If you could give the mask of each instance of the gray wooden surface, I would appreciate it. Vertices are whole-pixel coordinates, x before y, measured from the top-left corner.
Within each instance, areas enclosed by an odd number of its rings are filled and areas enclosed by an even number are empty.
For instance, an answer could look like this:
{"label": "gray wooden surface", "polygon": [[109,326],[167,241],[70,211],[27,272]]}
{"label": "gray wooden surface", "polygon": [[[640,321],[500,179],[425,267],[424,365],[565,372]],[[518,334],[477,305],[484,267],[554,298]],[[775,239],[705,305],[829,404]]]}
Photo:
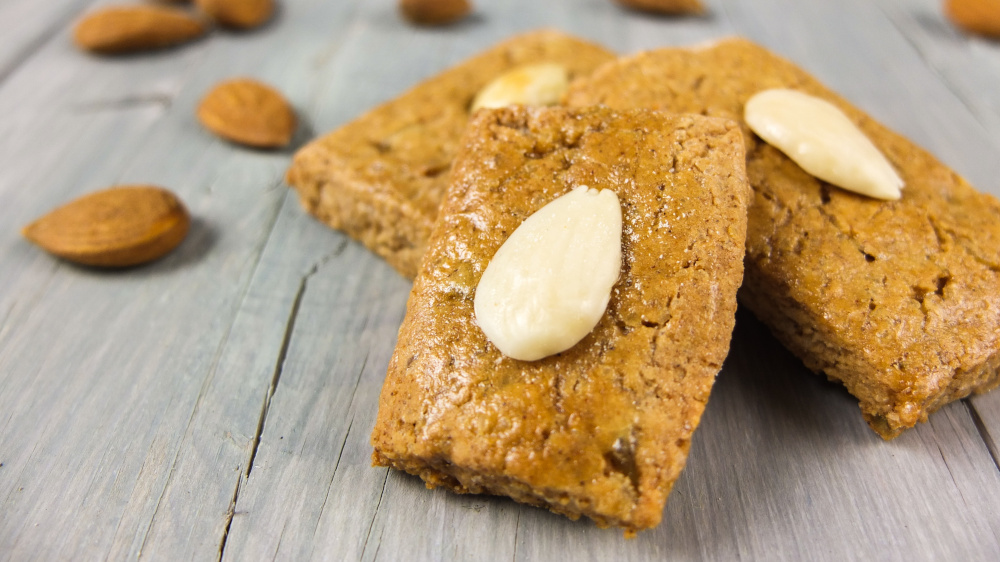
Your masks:
{"label": "gray wooden surface", "polygon": [[[398,19],[393,0],[285,0],[280,16],[264,30],[242,34],[216,33],[183,49],[107,60],[77,52],[70,41],[71,21],[103,0],[0,0],[0,409],[0,560],[184,559],[381,560],[1000,560],[1000,474],[996,462],[1000,429],[1000,391],[952,404],[893,442],[882,442],[862,421],[855,402],[843,389],[810,374],[749,315],[741,311],[732,347],[660,527],[634,539],[499,498],[428,491],[414,478],[370,466],[369,432],[410,284],[363,248],[305,216],[281,179],[291,153],[245,150],[216,140],[200,129],[192,115],[199,98],[213,83],[231,75],[251,75],[277,85],[304,117],[297,143],[335,127],[418,81],[517,31],[552,25],[625,52],[742,34],[796,61],[877,118],[926,147],[983,190],[1000,196],[1000,43],[968,37],[946,23],[936,0],[708,0],[709,17],[657,18],[624,11],[608,0],[481,1],[474,17],[450,29],[416,30]],[[20,227],[63,201],[115,183],[156,183],[172,188],[186,201],[195,218],[190,236],[174,254],[147,267],[112,273],[81,268],[50,258],[19,237]]]}

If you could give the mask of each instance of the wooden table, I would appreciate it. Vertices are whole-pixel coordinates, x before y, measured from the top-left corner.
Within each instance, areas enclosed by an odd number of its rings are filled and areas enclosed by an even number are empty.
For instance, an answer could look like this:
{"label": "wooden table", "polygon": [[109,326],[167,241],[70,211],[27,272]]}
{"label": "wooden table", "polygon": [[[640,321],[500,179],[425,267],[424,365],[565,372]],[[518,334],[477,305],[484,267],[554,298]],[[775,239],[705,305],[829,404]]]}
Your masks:
{"label": "wooden table", "polygon": [[[551,25],[624,52],[742,34],[792,59],[884,123],[924,146],[981,189],[1000,196],[1000,43],[969,37],[947,23],[936,0],[707,0],[711,14],[702,18],[657,18],[621,10],[609,0],[480,0],[475,16],[449,29],[416,29],[399,20],[393,0],[285,0],[279,17],[264,30],[242,34],[217,32],[193,45],[150,55],[103,59],[78,52],[69,40],[72,21],[101,2],[86,0],[0,0],[0,412],[0,559],[454,560],[1000,560],[1000,391],[952,404],[890,443],[867,429],[850,394],[806,370],[748,313],[740,311],[731,351],[692,446],[687,468],[670,496],[661,526],[634,539],[502,499],[426,490],[416,478],[370,466],[369,438],[379,391],[411,285],[364,248],[306,216],[281,178],[293,152],[260,152],[222,143],[200,128],[192,114],[208,87],[231,75],[252,75],[276,85],[293,101],[303,119],[296,145],[346,122],[380,101],[515,32]],[[110,272],[76,267],[47,255],[21,238],[18,228],[66,200],[116,183],[154,183],[180,194],[195,217],[189,238],[169,257],[146,267]]]}

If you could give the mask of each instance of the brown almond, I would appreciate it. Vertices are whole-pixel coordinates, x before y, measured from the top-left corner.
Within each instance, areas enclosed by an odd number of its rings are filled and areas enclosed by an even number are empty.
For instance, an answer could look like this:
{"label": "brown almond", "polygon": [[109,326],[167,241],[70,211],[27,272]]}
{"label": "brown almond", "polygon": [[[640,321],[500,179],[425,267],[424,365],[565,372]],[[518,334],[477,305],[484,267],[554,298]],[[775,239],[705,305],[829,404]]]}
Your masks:
{"label": "brown almond", "polygon": [[81,49],[104,54],[117,54],[165,48],[190,41],[204,34],[206,29],[202,21],[181,10],[162,6],[139,6],[110,7],[97,10],[83,17],[74,29],[74,41]]}
{"label": "brown almond", "polygon": [[190,216],[182,202],[168,190],[153,186],[119,186],[86,195],[52,211],[25,227],[21,232],[26,238],[52,254],[79,264],[104,267],[125,267],[145,263],[162,257],[182,242],[189,230]]}
{"label": "brown almond", "polygon": [[288,145],[296,128],[296,116],[291,106],[281,93],[261,82],[246,77],[223,82],[214,87],[202,100],[197,111],[198,120],[210,131],[230,141],[259,148],[274,148]]}
{"label": "brown almond", "polygon": [[196,0],[197,7],[221,26],[236,29],[251,29],[264,24],[272,17],[274,10],[274,0]]}
{"label": "brown almond", "polygon": [[469,0],[400,0],[399,7],[402,13],[410,22],[420,25],[445,25],[455,22],[464,17],[471,11],[472,6]]}
{"label": "brown almond", "polygon": [[619,4],[635,10],[665,14],[700,14],[704,12],[704,7],[700,0],[617,0]]}
{"label": "brown almond", "polygon": [[955,24],[971,32],[990,37],[1000,37],[1000,0],[946,0],[945,7],[945,13]]}

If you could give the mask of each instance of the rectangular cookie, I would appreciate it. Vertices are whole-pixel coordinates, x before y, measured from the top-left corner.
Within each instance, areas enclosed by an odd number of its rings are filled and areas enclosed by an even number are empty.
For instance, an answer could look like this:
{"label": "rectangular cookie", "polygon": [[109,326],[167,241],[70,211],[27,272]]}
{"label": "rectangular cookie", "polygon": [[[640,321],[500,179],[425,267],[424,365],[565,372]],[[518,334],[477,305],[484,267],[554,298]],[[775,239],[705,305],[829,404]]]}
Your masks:
{"label": "rectangular cookie", "polygon": [[613,108],[652,108],[719,116],[742,121],[745,100],[760,90],[789,87],[829,101],[841,109],[885,155],[906,183],[899,201],[882,201],[845,191],[810,176],[779,151],[762,141],[743,124],[748,157],[747,170],[754,196],[750,209],[746,251],[746,278],[739,297],[808,368],[842,382],[858,400],[867,423],[885,439],[891,439],[948,402],[997,386],[1000,366],[1000,202],[979,192],[925,151],[876,122],[791,63],[744,39],[729,39],[708,47],[651,51],[610,63],[571,87],[566,99],[571,106],[603,104]]}
{"label": "rectangular cookie", "polygon": [[602,47],[553,30],[539,30],[511,38],[422,83],[393,100],[383,104],[298,151],[285,180],[298,191],[303,208],[331,227],[343,230],[385,259],[406,278],[414,277],[447,184],[448,174],[462,133],[468,121],[470,105],[477,93],[495,77],[522,65],[552,62],[566,66],[570,79],[586,74],[601,64],[613,59],[615,55]]}
{"label": "rectangular cookie", "polygon": [[[521,107],[478,112],[468,128],[442,208],[413,289],[382,392],[372,440],[374,465],[389,466],[420,476],[429,487],[444,486],[458,492],[500,494],[574,518],[584,514],[603,526],[623,526],[629,533],[657,525],[668,493],[683,468],[692,436],[729,347],[742,264],[749,189],[745,177],[743,145],[738,125],[727,120],[639,111]],[[570,349],[537,361],[518,361],[502,355],[475,324],[473,296],[483,271],[506,238],[533,212],[579,185],[616,191],[623,214],[622,269],[605,313],[591,333]]]}

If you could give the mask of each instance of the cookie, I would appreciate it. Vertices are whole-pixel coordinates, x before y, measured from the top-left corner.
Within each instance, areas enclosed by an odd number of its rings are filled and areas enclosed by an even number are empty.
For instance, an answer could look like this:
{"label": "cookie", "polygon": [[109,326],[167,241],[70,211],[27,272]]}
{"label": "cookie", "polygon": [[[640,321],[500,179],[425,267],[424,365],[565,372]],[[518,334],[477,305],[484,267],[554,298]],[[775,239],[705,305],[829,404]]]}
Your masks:
{"label": "cookie", "polygon": [[[382,392],[372,440],[374,463],[419,475],[429,487],[444,486],[457,492],[501,494],[575,518],[585,514],[602,526],[620,526],[630,533],[657,525],[667,496],[685,463],[691,439],[728,350],[740,284],[749,189],[745,178],[743,145],[738,125],[728,120],[644,111],[517,107],[478,112],[466,132],[446,196],[412,292]],[[582,185],[616,192],[622,211],[622,268],[605,312],[591,333],[567,350],[536,361],[519,361],[503,355],[475,324],[474,298],[479,280],[499,247],[526,218],[554,199]]]}
{"label": "cookie", "polygon": [[755,93],[772,88],[792,88],[831,102],[846,114],[886,157],[905,182],[900,201],[883,201],[848,192],[814,178],[743,125],[748,157],[747,172],[754,194],[749,213],[745,282],[739,297],[807,367],[843,383],[858,400],[865,419],[885,440],[893,438],[948,402],[997,386],[1000,366],[1000,201],[979,192],[926,151],[875,121],[792,63],[747,40],[731,39],[706,47],[650,51],[609,64],[572,86],[566,97],[571,106],[601,104],[620,109],[642,107],[742,119],[744,103]]}

